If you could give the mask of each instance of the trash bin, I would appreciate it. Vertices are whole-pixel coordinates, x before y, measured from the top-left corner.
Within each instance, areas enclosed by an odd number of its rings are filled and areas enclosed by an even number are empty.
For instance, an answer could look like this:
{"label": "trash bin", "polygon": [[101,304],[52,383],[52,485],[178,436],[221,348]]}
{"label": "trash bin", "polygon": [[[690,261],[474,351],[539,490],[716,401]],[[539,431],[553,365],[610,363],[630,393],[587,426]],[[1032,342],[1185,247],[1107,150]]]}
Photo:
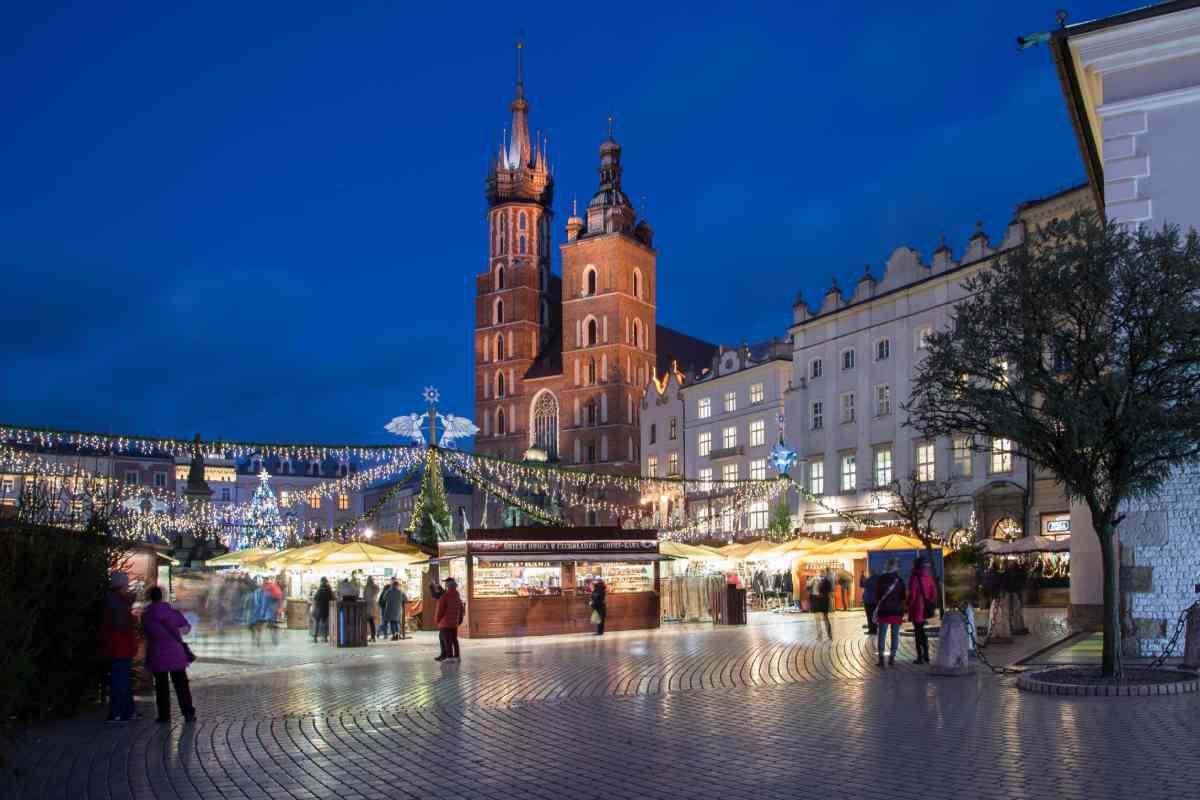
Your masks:
{"label": "trash bin", "polygon": [[358,647],[367,645],[368,634],[365,604],[357,599],[350,598],[336,601],[334,610],[336,630],[335,643],[337,647]]}

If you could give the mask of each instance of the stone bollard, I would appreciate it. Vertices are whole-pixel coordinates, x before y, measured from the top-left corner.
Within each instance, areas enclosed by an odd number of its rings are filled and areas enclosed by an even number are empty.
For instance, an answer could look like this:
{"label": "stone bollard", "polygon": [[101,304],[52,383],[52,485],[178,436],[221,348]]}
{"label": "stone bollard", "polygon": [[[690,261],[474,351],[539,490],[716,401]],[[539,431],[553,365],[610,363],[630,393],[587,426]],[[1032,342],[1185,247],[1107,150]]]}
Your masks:
{"label": "stone bollard", "polygon": [[965,675],[974,672],[969,660],[970,640],[967,631],[967,622],[962,612],[947,612],[943,617],[941,624],[936,657],[930,669],[931,674],[947,676]]}
{"label": "stone bollard", "polygon": [[1008,610],[1010,633],[1013,635],[1026,635],[1030,632],[1025,623],[1023,611],[1024,605],[1021,595],[1017,592],[1008,593],[1009,603]]}
{"label": "stone bollard", "polygon": [[977,628],[975,622],[973,605],[968,604],[963,611],[965,625],[967,632],[967,646],[969,655],[975,655],[975,643],[978,637]]}
{"label": "stone bollard", "polygon": [[1200,669],[1200,602],[1196,602],[1189,610],[1186,625],[1186,635],[1183,662],[1182,667],[1189,669]]}
{"label": "stone bollard", "polygon": [[1005,593],[993,599],[989,610],[988,629],[986,644],[1004,644],[1013,642],[1009,621],[1008,595]]}

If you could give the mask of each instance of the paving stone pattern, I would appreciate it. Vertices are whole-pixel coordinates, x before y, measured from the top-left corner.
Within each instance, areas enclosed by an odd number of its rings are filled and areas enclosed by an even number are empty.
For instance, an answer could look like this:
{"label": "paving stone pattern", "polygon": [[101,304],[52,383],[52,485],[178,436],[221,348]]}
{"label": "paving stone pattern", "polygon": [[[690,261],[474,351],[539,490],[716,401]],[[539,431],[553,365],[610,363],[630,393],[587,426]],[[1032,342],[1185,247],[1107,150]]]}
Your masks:
{"label": "paving stone pattern", "polygon": [[[833,642],[820,640],[810,618],[728,629],[680,626],[658,632],[463,643],[463,662],[436,664],[432,637],[355,651],[314,650],[292,640],[248,667],[252,654],[243,654],[236,673],[197,679],[194,686],[199,722],[160,726],[149,720],[114,729],[89,718],[38,726],[22,737],[11,762],[23,775],[0,777],[0,797],[53,798],[522,798],[840,797],[1147,798],[1192,796],[1200,727],[1200,703],[1191,695],[1123,701],[1051,698],[1017,691],[1014,680],[983,672],[963,678],[934,678],[912,664],[912,640],[906,638],[898,667],[880,671],[857,615],[836,621]],[[1061,615],[1031,613],[1032,634],[1020,647],[1030,652],[1064,632]],[[284,663],[308,651],[311,663]],[[1017,649],[992,654],[1011,661]]]}

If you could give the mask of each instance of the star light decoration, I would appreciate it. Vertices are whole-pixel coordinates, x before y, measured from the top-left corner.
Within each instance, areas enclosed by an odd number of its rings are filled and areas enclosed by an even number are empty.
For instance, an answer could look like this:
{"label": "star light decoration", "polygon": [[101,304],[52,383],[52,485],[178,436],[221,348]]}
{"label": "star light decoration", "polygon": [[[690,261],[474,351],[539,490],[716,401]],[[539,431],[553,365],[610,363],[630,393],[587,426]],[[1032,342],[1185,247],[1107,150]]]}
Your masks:
{"label": "star light decoration", "polygon": [[773,448],[771,452],[771,459],[774,466],[782,476],[786,476],[790,468],[796,463],[797,455],[795,451],[789,447],[781,440]]}

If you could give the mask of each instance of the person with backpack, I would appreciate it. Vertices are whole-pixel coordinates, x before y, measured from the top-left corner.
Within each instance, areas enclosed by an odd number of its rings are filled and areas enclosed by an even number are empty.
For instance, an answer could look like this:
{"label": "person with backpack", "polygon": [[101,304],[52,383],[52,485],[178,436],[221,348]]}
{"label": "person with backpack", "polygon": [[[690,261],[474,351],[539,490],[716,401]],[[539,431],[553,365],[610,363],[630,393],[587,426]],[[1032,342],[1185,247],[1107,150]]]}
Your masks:
{"label": "person with backpack", "polygon": [[185,721],[190,723],[196,720],[186,669],[195,657],[181,636],[191,630],[184,615],[164,601],[162,588],[155,586],[148,591],[149,604],[142,614],[142,628],[147,644],[146,668],[153,674],[155,687],[157,710],[156,722],[165,723],[170,722],[170,684],[174,685],[176,696]]}
{"label": "person with backpack", "polygon": [[917,654],[915,664],[930,664],[928,637],[925,630],[926,621],[932,617],[937,607],[937,587],[929,573],[928,560],[924,557],[918,557],[915,562],[907,587],[907,610],[914,629]]}
{"label": "person with backpack", "polygon": [[899,563],[897,558],[889,558],[877,586],[878,599],[875,611],[876,623],[878,627],[877,640],[878,666],[884,667],[884,656],[887,633],[891,630],[891,644],[890,655],[887,662],[889,666],[894,666],[899,644],[899,634],[905,608],[905,585],[899,573]]}

